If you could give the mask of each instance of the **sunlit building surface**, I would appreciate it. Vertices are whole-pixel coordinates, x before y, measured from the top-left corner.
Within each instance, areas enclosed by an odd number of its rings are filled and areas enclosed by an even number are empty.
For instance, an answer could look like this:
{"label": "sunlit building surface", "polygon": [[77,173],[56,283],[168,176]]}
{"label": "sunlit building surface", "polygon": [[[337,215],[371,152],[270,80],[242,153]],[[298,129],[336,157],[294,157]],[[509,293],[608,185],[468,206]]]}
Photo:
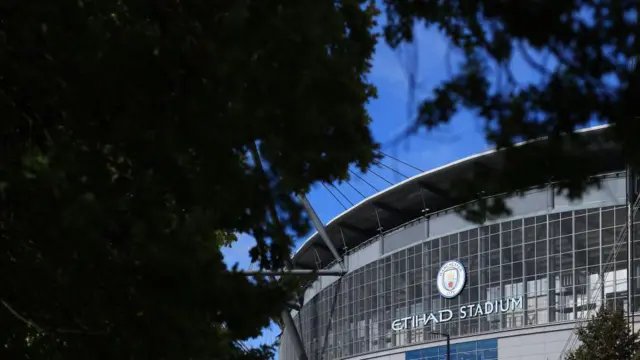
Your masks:
{"label": "sunlit building surface", "polygon": [[[638,269],[640,250],[640,226],[632,226],[630,247],[627,232],[630,204],[635,200],[635,177],[627,175],[615,146],[604,140],[608,129],[600,127],[584,131],[581,135],[594,143],[594,161],[599,161],[602,186],[589,192],[580,201],[571,201],[555,192],[552,184],[529,191],[523,196],[507,200],[512,212],[510,216],[478,225],[464,220],[455,210],[459,203],[447,196],[450,180],[469,172],[474,164],[482,163],[488,166],[499,164],[500,153],[488,152],[418,175],[369,198],[340,215],[327,225],[328,232],[349,272],[343,276],[322,276],[305,290],[302,309],[291,313],[309,359],[358,359],[431,360],[447,358],[445,335],[449,335],[451,359],[558,359],[564,351],[577,345],[573,332],[577,324],[595,313],[603,302],[627,312],[640,308],[640,279],[629,275],[628,268]],[[317,234],[306,241],[294,257],[296,267],[312,269],[339,269],[339,265]],[[278,356],[281,360],[300,360],[291,329],[284,328]],[[633,220],[640,222],[640,214]]]}

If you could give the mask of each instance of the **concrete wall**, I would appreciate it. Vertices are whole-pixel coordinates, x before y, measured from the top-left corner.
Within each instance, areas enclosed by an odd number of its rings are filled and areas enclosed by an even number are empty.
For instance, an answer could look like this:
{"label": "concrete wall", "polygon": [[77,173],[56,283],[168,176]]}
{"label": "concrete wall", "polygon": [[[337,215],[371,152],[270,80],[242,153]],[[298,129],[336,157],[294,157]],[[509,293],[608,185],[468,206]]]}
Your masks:
{"label": "concrete wall", "polygon": [[507,336],[498,339],[498,353],[499,359],[512,360],[544,360],[559,359],[571,334],[573,325],[561,325],[561,326],[538,329],[545,332],[532,333],[530,330],[521,330],[517,335],[506,334]]}

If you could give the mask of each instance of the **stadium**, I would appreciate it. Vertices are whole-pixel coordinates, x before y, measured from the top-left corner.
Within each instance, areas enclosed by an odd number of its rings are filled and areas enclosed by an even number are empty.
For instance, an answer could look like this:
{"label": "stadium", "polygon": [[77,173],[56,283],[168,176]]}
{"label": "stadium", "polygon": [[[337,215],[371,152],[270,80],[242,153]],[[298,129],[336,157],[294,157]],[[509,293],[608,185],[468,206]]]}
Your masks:
{"label": "stadium", "polygon": [[325,225],[326,238],[317,233],[306,240],[292,258],[297,269],[318,269],[320,276],[306,287],[299,309],[291,311],[293,325],[285,322],[278,354],[280,360],[353,359],[420,360],[451,359],[556,360],[578,345],[574,330],[605,303],[632,314],[640,308],[639,270],[635,260],[640,253],[640,235],[633,224],[640,216],[635,217],[637,179],[626,167],[615,144],[606,140],[607,125],[581,130],[579,136],[594,144],[592,148],[602,186],[591,190],[576,202],[554,193],[553,183],[525,192],[524,196],[507,199],[513,214],[481,225],[466,221],[455,209],[463,204],[449,197],[451,180],[469,173],[473,165],[499,166],[501,153],[494,151],[482,153],[415,176],[363,200]]}

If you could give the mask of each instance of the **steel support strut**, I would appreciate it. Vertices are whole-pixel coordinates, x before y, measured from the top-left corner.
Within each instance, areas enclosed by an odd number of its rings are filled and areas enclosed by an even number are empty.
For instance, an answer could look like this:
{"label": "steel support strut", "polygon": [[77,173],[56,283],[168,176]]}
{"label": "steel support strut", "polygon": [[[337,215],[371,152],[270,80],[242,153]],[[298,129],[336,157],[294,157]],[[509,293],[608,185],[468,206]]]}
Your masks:
{"label": "steel support strut", "polygon": [[322,239],[327,247],[333,255],[335,259],[339,264],[342,270],[346,272],[346,268],[343,263],[341,257],[335,247],[331,241],[325,228],[318,216],[306,197],[301,194],[297,196],[299,200],[309,215],[311,221]]}
{"label": "steel support strut", "polygon": [[309,275],[324,276],[341,276],[347,273],[343,270],[327,270],[319,269],[321,270],[301,269],[285,269],[283,270],[248,270],[242,271],[243,274],[248,275],[254,275],[277,276],[286,276],[290,275],[295,276]]}
{"label": "steel support strut", "polygon": [[307,356],[302,339],[294,323],[292,316],[288,310],[284,310],[282,313],[282,317],[285,328],[292,332],[291,334],[293,339],[294,345],[296,349],[299,356],[298,360],[308,360]]}
{"label": "steel support strut", "polygon": [[328,341],[335,312],[339,294],[341,290],[342,284],[342,277],[340,277],[336,283],[334,295],[328,321],[326,327],[324,337],[324,342],[323,342],[319,357],[321,360],[325,358],[325,354],[327,345],[328,345]]}

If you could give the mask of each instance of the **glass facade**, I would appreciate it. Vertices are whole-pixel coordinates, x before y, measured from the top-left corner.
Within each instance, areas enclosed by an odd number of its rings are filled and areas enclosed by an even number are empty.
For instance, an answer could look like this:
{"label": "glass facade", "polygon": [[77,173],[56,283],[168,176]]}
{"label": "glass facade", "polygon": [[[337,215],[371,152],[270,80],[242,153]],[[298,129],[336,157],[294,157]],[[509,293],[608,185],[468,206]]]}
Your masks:
{"label": "glass facade", "polygon": [[[451,360],[498,360],[498,343],[496,339],[490,339],[488,340],[473,341],[454,344],[450,345]],[[447,360],[447,349],[444,345],[409,351],[405,353],[405,360]]]}
{"label": "glass facade", "polygon": [[[627,240],[615,257],[611,257],[614,243],[626,224],[627,208],[622,206],[570,211],[506,221],[420,242],[408,248],[398,251],[351,272],[310,299],[294,319],[310,359],[319,359],[324,351],[326,359],[337,359],[402,346],[443,340],[429,331],[449,333],[452,338],[468,336],[499,330],[567,321],[585,317],[588,309],[594,309],[604,301],[610,305],[627,310]],[[454,317],[451,321],[398,331],[392,331],[391,321],[401,318],[446,309],[456,312],[461,306],[519,296],[523,298],[522,307],[508,312],[463,319]],[[467,270],[467,285],[459,296],[452,299],[444,299],[437,291],[436,275],[441,265],[448,260],[459,260]],[[634,278],[634,310],[640,306],[640,279]],[[635,231],[634,254],[640,255],[640,233]],[[470,355],[469,359],[490,359],[492,355]],[[605,273],[605,281],[601,286],[598,280],[600,271]],[[334,317],[331,326],[327,328],[331,313]]]}

